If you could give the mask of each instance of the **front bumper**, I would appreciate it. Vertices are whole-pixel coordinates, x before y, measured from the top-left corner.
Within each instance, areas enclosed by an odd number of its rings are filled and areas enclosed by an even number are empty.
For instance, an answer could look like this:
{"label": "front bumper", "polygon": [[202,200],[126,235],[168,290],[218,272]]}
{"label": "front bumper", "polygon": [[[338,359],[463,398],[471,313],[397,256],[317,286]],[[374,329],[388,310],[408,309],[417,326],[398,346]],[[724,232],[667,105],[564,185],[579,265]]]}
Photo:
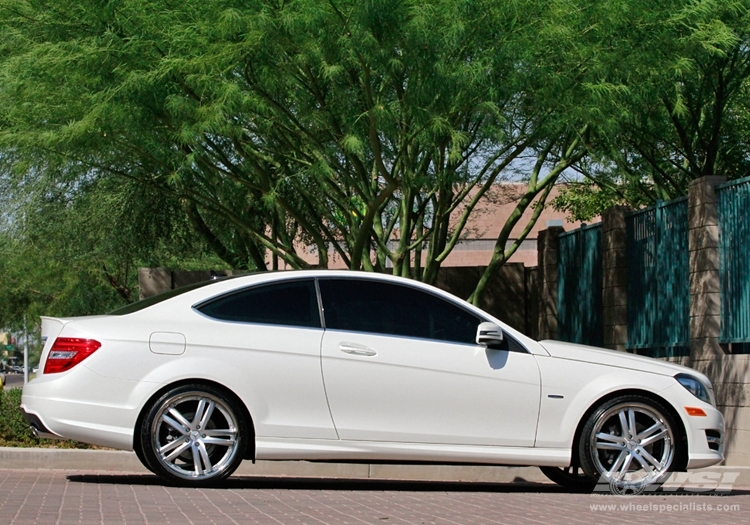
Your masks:
{"label": "front bumper", "polygon": [[[678,384],[662,393],[671,401],[673,406],[678,412],[685,428],[688,444],[688,461],[687,468],[692,469],[708,467],[719,463],[724,460],[725,421],[720,411],[715,407],[699,400]],[[706,416],[688,415],[686,407],[696,407],[702,409]]]}
{"label": "front bumper", "polygon": [[704,468],[717,464],[724,460],[724,443],[725,437],[724,418],[718,409],[711,407],[711,409],[703,408],[707,416],[685,416],[690,421],[685,425],[688,436],[688,469]]}

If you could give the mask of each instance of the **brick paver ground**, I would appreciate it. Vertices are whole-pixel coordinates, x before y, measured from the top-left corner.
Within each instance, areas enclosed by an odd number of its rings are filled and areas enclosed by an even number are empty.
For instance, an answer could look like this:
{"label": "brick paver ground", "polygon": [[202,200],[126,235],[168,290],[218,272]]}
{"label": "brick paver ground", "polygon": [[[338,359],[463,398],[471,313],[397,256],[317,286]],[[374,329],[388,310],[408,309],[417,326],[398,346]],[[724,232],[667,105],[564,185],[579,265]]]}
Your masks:
{"label": "brick paver ground", "polygon": [[702,524],[750,524],[750,490],[736,490],[726,496],[609,496],[569,493],[547,484],[431,483],[234,477],[221,488],[189,489],[166,486],[153,476],[54,470],[0,470],[0,524],[121,524],[290,524],[468,525],[533,523],[607,524],[657,523]]}

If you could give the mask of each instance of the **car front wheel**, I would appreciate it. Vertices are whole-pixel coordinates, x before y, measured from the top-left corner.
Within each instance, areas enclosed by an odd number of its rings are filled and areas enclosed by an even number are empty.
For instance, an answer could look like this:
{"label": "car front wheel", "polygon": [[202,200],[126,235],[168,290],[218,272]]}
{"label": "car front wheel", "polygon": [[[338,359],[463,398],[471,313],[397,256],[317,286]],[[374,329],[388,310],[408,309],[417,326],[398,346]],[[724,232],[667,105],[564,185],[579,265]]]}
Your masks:
{"label": "car front wheel", "polygon": [[590,492],[596,486],[596,480],[586,475],[579,466],[571,466],[566,468],[554,467],[540,467],[540,469],[547,478],[559,485],[569,490],[577,492]]}
{"label": "car front wheel", "polygon": [[659,403],[641,396],[621,396],[604,403],[589,417],[582,431],[579,452],[584,473],[591,478],[608,483],[613,491],[624,492],[638,492],[649,486],[664,480],[668,473],[675,468],[682,451],[682,442],[678,433],[678,428],[669,412]]}
{"label": "car front wheel", "polygon": [[197,486],[208,486],[213,485],[231,475],[241,463],[249,436],[248,423],[242,419],[242,411],[235,400],[220,389],[207,385],[194,384],[177,387],[165,393],[152,404],[141,426],[141,454],[147,467],[168,481],[182,485]]}

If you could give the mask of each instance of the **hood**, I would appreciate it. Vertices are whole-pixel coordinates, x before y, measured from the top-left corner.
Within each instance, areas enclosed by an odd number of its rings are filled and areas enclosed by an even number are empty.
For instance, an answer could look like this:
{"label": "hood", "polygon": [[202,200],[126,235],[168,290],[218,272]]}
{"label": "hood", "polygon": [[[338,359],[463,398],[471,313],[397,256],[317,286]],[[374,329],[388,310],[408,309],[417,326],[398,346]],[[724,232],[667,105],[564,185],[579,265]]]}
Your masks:
{"label": "hood", "polygon": [[622,368],[637,370],[656,374],[673,376],[679,373],[686,373],[701,379],[710,386],[710,382],[706,376],[693,369],[680,365],[648,357],[631,354],[619,351],[571,343],[551,340],[538,341],[548,352],[552,357],[590,363],[600,364]]}

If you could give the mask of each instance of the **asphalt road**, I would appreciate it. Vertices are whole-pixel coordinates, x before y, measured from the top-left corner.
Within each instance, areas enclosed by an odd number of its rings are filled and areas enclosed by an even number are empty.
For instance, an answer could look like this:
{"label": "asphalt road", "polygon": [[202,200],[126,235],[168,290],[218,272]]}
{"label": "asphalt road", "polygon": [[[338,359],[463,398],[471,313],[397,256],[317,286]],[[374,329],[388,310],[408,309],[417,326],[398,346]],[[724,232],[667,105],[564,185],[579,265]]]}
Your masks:
{"label": "asphalt road", "polygon": [[672,524],[750,524],[750,490],[736,490],[726,496],[610,496],[568,493],[551,484],[423,482],[365,480],[238,477],[231,478],[219,489],[189,489],[167,486],[151,474],[133,474],[54,470],[0,470],[0,525],[63,524],[200,524],[337,525],[342,524],[485,525],[531,523],[544,524],[552,523],[586,525],[647,523]]}

